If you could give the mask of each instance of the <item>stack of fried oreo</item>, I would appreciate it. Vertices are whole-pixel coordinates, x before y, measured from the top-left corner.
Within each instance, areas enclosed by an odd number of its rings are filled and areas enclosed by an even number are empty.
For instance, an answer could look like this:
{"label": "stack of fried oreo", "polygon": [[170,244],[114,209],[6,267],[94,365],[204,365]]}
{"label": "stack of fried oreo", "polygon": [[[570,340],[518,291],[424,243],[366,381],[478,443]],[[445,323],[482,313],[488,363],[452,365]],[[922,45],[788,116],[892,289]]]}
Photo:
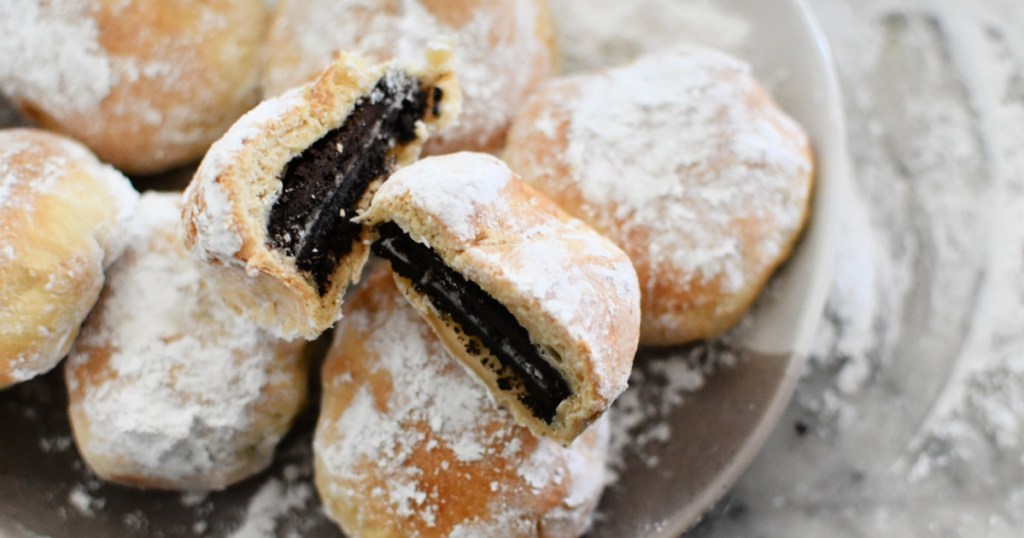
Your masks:
{"label": "stack of fried oreo", "polygon": [[[47,372],[68,355],[64,371],[76,444],[91,469],[104,480],[145,488],[217,491],[264,470],[307,399],[308,357],[301,342],[335,331],[321,371],[322,398],[313,451],[317,487],[329,515],[350,536],[579,536],[587,530],[602,492],[609,441],[607,410],[627,385],[637,345],[666,346],[717,336],[737,322],[790,251],[806,221],[815,167],[807,137],[759,85],[744,62],[714,51],[684,45],[647,55],[625,66],[552,78],[558,59],[545,0],[453,1],[280,0],[272,14],[262,0],[161,2],[60,0],[42,3],[17,0],[0,6],[0,51],[0,91],[41,128],[0,130],[0,389]],[[151,174],[202,158],[185,192],[139,194],[122,173]]]}

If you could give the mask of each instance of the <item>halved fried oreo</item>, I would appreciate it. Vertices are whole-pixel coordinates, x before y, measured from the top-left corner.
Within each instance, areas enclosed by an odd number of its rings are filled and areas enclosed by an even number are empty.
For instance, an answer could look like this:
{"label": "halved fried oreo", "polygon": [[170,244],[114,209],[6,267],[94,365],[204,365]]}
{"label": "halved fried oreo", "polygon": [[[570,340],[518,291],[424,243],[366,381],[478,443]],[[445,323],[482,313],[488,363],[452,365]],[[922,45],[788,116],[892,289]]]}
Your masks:
{"label": "halved fried oreo", "polygon": [[485,154],[463,153],[425,159],[397,172],[380,188],[362,222],[375,227],[374,253],[388,260],[400,287],[457,359],[485,383],[501,404],[509,408],[518,421],[537,433],[568,444],[599,416],[626,386],[639,335],[639,288],[632,264],[620,249],[517,178],[501,160]]}
{"label": "halved fried oreo", "polygon": [[450,66],[451,50],[438,45],[427,52],[425,68],[412,69],[395,62],[372,65],[344,53],[314,81],[265,101],[238,121],[208,152],[186,193],[185,241],[195,257],[206,262],[206,269],[231,307],[282,337],[317,337],[340,317],[342,296],[349,284],[357,280],[368,255],[368,231],[353,219],[367,208],[375,190],[394,170],[416,159],[429,134],[453,122],[462,100]]}

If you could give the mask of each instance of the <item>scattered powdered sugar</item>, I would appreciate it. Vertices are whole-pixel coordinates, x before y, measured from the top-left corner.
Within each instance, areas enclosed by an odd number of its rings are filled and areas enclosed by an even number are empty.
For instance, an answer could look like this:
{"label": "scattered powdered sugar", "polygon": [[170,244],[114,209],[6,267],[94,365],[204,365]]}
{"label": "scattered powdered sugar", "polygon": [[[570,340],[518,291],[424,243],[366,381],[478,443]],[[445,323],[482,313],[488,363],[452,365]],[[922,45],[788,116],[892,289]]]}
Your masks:
{"label": "scattered powdered sugar", "polygon": [[[111,269],[105,294],[69,357],[68,374],[69,392],[85,391],[80,401],[74,402],[88,418],[92,433],[89,450],[120,462],[123,471],[170,483],[198,481],[212,488],[223,487],[224,481],[252,465],[257,468],[268,463],[277,439],[271,431],[247,458],[238,458],[236,445],[252,426],[257,403],[275,368],[279,343],[266,334],[234,317],[227,309],[215,303],[201,281],[197,268],[186,256],[176,233],[180,217],[180,194],[145,194],[131,228],[130,246],[124,257]],[[77,372],[88,365],[92,372],[107,368],[112,374],[82,386]],[[108,345],[111,352],[106,364],[91,364]]]}
{"label": "scattered powdered sugar", "polygon": [[[261,538],[277,536],[284,538],[301,538],[305,536],[318,536],[332,527],[323,514],[313,487],[310,439],[307,432],[281,446],[278,456],[279,463],[268,473],[238,486],[244,493],[239,496],[235,490],[224,493],[190,492],[180,494],[180,503],[192,521],[186,530],[197,536],[211,536],[231,538]],[[239,504],[239,499],[244,499],[244,504]],[[225,527],[225,522],[233,522]]]}
{"label": "scattered powdered sugar", "polygon": [[696,393],[704,386],[707,377],[713,375],[717,369],[735,366],[738,361],[730,343],[743,327],[718,342],[680,349],[642,352],[638,357],[630,378],[630,388],[617,399],[610,411],[612,428],[609,467],[606,481],[613,485],[622,473],[627,471],[627,457],[634,458],[647,468],[655,468],[662,462],[654,448],[664,444],[674,433],[668,421],[672,413],[685,403],[687,396],[699,397]]}
{"label": "scattered powdered sugar", "polygon": [[203,491],[195,491],[189,492],[182,493],[180,501],[183,507],[190,507],[188,508],[199,506],[206,501],[209,496],[209,492]]}
{"label": "scattered powdered sugar", "polygon": [[[843,254],[812,363],[811,374],[831,373],[830,383],[822,389],[804,389],[799,400],[821,420],[836,419],[836,434],[869,438],[901,437],[909,432],[912,438],[893,447],[901,468],[917,487],[942,475],[943,469],[967,473],[979,481],[1003,473],[1002,462],[1024,452],[1024,403],[1016,396],[1024,374],[1018,366],[1020,331],[1013,312],[1020,311],[1021,234],[1020,182],[1016,179],[1024,161],[1019,145],[1024,100],[1009,90],[1020,77],[1020,66],[1007,51],[1009,37],[991,26],[1000,16],[984,9],[968,14],[952,3],[929,4],[926,13],[908,14],[882,0],[856,6],[885,24],[845,24],[832,35],[842,65],[857,85],[847,105],[855,111],[853,149],[858,161],[859,192],[847,202],[839,248]],[[900,431],[860,430],[860,423],[884,428],[891,403],[876,408],[865,400],[884,381],[891,390],[914,391],[899,396],[913,402],[912,426]],[[912,78],[917,97],[890,91],[903,77]],[[832,21],[850,16],[849,7],[835,4],[826,12]],[[912,191],[892,187],[904,182],[937,187]],[[910,384],[917,380],[929,380],[929,386]],[[907,378],[888,379],[911,371]]]}
{"label": "scattered powdered sugar", "polygon": [[314,497],[313,489],[309,483],[298,483],[272,478],[264,483],[258,491],[250,500],[241,525],[229,534],[229,538],[262,538],[274,536],[279,526],[279,520],[288,513],[305,507]]}
{"label": "scattered powdered sugar", "polygon": [[97,510],[103,510],[106,501],[102,498],[92,496],[82,484],[76,484],[70,491],[68,498],[68,504],[75,508],[82,516],[91,517],[95,516]]}
{"label": "scattered powdered sugar", "polygon": [[0,56],[0,90],[16,100],[27,100],[40,103],[44,109],[59,116],[93,110],[110,94],[112,83],[110,60],[99,43],[99,31],[91,13],[91,2],[73,0],[42,3],[37,0],[6,0],[0,4]]}
{"label": "scattered powdered sugar", "polygon": [[448,535],[448,538],[477,538],[485,536],[522,536],[529,535],[531,531],[535,531],[531,522],[514,513],[506,513],[495,517],[492,521],[476,521],[464,522],[456,525]]}
{"label": "scattered powdered sugar", "polygon": [[40,447],[44,452],[49,453],[65,452],[72,446],[72,437],[69,435],[58,435],[40,438]]}

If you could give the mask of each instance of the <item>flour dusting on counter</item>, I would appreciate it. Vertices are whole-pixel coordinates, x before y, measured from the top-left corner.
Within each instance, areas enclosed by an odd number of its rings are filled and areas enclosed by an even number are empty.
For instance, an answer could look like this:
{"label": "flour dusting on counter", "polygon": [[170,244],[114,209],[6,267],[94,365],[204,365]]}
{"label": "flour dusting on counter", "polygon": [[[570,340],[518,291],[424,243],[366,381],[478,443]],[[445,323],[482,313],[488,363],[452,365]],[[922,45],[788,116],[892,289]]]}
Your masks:
{"label": "flour dusting on counter", "polygon": [[830,39],[845,92],[855,190],[844,220],[835,281],[811,361],[783,424],[716,514],[691,534],[696,537],[767,536],[968,536],[1017,537],[1024,523],[1024,319],[1024,153],[1024,38],[1018,30],[1024,22],[1024,3],[1000,0],[972,2],[909,0],[817,0],[813,3]]}

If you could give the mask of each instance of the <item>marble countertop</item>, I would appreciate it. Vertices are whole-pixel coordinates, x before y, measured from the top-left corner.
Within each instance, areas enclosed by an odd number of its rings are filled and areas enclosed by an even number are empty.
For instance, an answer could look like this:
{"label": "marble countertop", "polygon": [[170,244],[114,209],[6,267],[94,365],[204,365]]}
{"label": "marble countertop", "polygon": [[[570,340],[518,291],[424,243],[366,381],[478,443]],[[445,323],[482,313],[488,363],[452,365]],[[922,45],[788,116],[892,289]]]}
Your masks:
{"label": "marble countertop", "polygon": [[811,0],[831,43],[844,91],[855,194],[844,217],[836,278],[811,360],[791,405],[765,449],[731,492],[687,537],[730,537],[1023,536],[1024,530],[1024,31],[1024,3],[1019,0]]}

